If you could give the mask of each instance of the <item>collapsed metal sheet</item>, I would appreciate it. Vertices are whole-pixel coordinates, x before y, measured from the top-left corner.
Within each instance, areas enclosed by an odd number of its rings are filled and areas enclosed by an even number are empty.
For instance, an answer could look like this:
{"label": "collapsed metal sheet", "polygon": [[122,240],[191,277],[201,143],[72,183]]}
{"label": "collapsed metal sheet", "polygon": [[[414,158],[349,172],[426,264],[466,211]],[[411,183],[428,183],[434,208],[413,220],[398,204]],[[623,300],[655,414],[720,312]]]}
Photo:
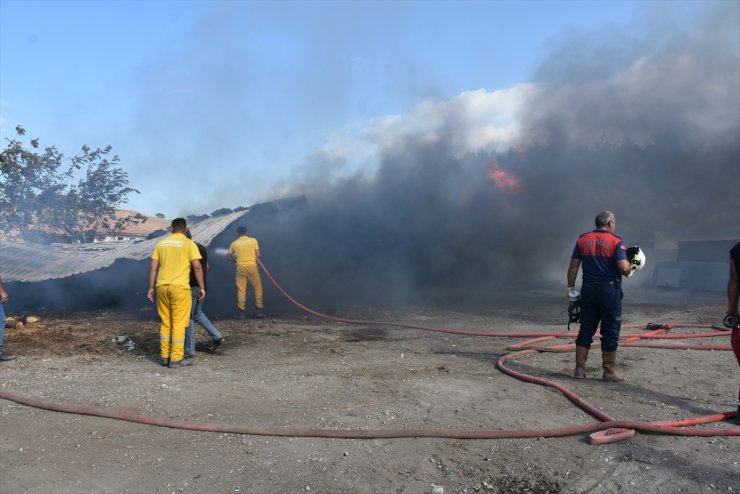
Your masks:
{"label": "collapsed metal sheet", "polygon": [[[159,238],[113,242],[103,242],[91,244],[52,244],[44,245],[27,242],[7,241],[0,241],[0,273],[4,282],[34,282],[64,278],[108,267],[119,259],[128,259],[138,261],[150,258],[152,252]],[[222,232],[231,224],[249,212],[249,210],[230,213],[222,216],[211,217],[190,225],[195,241],[208,246],[214,238]]]}

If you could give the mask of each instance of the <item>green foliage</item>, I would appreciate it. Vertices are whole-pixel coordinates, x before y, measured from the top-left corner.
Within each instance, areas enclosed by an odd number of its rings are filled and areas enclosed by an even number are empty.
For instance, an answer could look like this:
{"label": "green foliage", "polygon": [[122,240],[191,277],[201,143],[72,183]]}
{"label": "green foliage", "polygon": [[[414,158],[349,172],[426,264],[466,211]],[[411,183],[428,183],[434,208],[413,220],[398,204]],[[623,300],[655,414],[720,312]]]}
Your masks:
{"label": "green foliage", "polygon": [[111,147],[91,149],[85,144],[80,154],[72,158],[73,167],[78,170],[85,169],[85,177],[74,187],[69,190],[73,196],[75,228],[83,237],[103,231],[112,232],[122,230],[127,223],[141,219],[132,217],[116,218],[115,214],[117,209],[127,202],[127,197],[130,193],[139,191],[128,186],[128,174],[117,166],[120,160],[117,155],[110,157]]}
{"label": "green foliage", "polygon": [[20,139],[26,133],[22,126],[16,127],[17,138],[8,139],[8,145],[0,153],[0,205],[0,227],[8,235],[18,235],[22,238],[26,238],[29,232],[50,202],[64,192],[64,180],[70,176],[60,171],[64,156],[53,146],[40,150],[38,139],[30,139],[30,148],[25,147]]}
{"label": "green foliage", "polygon": [[[128,194],[139,191],[129,187],[128,174],[118,166],[120,160],[118,156],[110,156],[111,147],[91,149],[87,144],[82,147],[81,153],[71,158],[69,167],[62,169],[64,157],[53,145],[40,152],[38,139],[29,140],[30,147],[25,147],[20,138],[25,135],[25,129],[18,125],[15,139],[7,139],[8,145],[0,153],[0,231],[6,236],[17,237],[27,240],[38,236],[79,235],[82,240],[99,233],[121,231],[127,223],[142,221],[146,218],[140,216],[116,218],[116,210],[126,203]],[[85,176],[74,185],[73,177],[82,170]]]}

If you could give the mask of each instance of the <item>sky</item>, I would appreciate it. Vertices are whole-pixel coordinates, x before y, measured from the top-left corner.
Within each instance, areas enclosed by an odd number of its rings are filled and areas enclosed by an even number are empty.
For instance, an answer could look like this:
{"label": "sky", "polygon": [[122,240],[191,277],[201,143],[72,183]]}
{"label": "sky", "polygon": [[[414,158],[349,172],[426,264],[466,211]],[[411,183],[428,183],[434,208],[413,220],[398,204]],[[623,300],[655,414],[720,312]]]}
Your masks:
{"label": "sky", "polygon": [[[0,136],[12,139],[19,124],[44,145],[54,145],[70,158],[85,144],[95,147],[112,146],[137,193],[130,197],[129,207],[150,214],[161,212],[170,217],[249,205],[295,192],[294,177],[302,177],[318,156],[329,155],[342,163],[343,172],[369,167],[381,128],[396,131],[427,125],[425,110],[477,94],[486,101],[475,125],[492,121],[501,147],[506,147],[515,132],[520,86],[531,81],[553,45],[576,33],[618,32],[628,38],[659,10],[676,22],[689,22],[702,2],[566,1],[345,2],[131,1],[0,0]],[[487,137],[471,128],[471,150]],[[327,179],[337,173],[336,165],[328,167]]]}

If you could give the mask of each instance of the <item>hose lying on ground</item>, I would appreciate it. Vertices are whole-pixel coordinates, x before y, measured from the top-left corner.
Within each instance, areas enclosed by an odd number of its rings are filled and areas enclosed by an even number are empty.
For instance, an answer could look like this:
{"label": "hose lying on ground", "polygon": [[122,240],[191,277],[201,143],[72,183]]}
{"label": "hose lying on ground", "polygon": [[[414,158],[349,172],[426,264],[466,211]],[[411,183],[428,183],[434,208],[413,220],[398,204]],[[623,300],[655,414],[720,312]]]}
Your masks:
{"label": "hose lying on ground", "polygon": [[[602,431],[612,428],[626,428],[645,431],[690,436],[740,436],[740,428],[719,428],[685,429],[674,427],[672,423],[656,423],[613,420],[579,426],[533,430],[484,430],[438,429],[363,430],[280,428],[204,423],[153,417],[92,407],[70,405],[31,399],[0,390],[0,398],[40,409],[83,415],[95,416],[151,425],[189,430],[267,436],[327,438],[348,439],[378,439],[423,437],[432,438],[479,439],[548,437],[559,437],[582,433]],[[695,418],[701,423],[705,423],[732,418],[736,412],[730,412]]]}

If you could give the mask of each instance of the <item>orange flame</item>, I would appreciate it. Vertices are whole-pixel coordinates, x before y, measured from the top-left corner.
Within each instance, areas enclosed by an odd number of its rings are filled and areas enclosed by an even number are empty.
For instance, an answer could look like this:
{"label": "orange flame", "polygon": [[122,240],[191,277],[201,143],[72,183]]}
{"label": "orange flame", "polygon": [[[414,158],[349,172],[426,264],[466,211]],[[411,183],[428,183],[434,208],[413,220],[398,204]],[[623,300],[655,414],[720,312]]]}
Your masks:
{"label": "orange flame", "polygon": [[519,180],[512,174],[501,168],[498,164],[493,163],[487,172],[487,178],[493,182],[498,189],[507,192],[513,192],[519,190]]}

